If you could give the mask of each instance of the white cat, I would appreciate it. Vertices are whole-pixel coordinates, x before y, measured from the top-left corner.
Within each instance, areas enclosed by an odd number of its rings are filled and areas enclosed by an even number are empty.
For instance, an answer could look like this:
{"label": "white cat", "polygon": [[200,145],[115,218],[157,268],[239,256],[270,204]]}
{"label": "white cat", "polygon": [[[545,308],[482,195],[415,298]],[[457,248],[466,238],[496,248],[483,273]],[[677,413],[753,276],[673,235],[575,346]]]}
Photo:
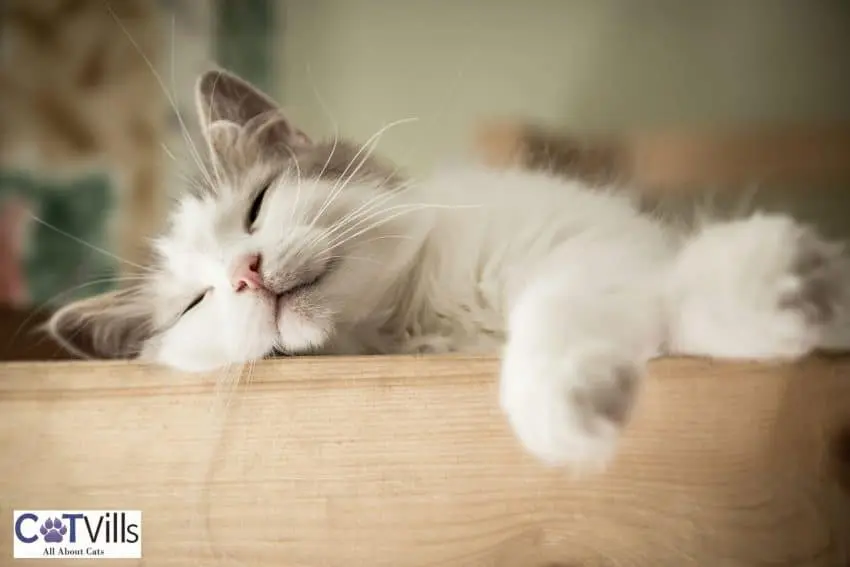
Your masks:
{"label": "white cat", "polygon": [[625,195],[538,173],[494,171],[473,167],[442,172],[423,182],[410,182],[371,157],[371,149],[340,143],[315,143],[289,123],[271,99],[231,74],[215,70],[198,81],[198,107],[214,168],[174,209],[169,229],[155,243],[157,257],[146,284],[68,305],[51,319],[52,334],[69,347],[100,358],[134,357],[188,371],[206,371],[279,353],[358,354],[434,352],[501,352],[501,403],[518,437],[533,454],[548,463],[578,466],[603,464],[612,458],[649,358],[668,354],[757,359],[795,359],[827,344],[847,296],[847,264],[839,246],[825,241],[787,216],[759,215],[684,232],[640,212]]}

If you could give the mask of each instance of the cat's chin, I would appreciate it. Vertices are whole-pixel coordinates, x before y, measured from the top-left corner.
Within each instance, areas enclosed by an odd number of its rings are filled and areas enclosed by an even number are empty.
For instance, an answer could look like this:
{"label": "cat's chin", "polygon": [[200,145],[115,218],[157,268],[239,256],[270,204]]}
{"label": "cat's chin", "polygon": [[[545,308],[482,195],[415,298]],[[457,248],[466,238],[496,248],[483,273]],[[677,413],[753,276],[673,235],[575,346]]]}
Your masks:
{"label": "cat's chin", "polygon": [[292,302],[279,301],[276,307],[276,327],[285,352],[294,354],[314,351],[324,345],[331,334],[331,323],[327,318],[320,316],[312,316],[302,312],[294,306]]}

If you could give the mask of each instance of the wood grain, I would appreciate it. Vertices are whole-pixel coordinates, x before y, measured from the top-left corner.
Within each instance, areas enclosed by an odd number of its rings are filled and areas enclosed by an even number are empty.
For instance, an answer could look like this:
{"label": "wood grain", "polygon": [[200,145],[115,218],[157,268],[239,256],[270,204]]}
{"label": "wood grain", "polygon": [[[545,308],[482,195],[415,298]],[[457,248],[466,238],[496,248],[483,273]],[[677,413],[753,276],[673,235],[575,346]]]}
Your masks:
{"label": "wood grain", "polygon": [[618,461],[604,474],[580,478],[539,465],[518,447],[497,408],[496,360],[452,357],[327,358],[271,360],[257,365],[249,381],[234,392],[224,385],[238,375],[185,375],[129,363],[6,363],[0,372],[0,563],[11,563],[11,509],[142,509],[144,559],[137,564],[158,567],[193,565],[451,567],[636,566],[843,566],[850,556],[850,358],[816,359],[795,365],[734,365],[691,360],[655,361]]}

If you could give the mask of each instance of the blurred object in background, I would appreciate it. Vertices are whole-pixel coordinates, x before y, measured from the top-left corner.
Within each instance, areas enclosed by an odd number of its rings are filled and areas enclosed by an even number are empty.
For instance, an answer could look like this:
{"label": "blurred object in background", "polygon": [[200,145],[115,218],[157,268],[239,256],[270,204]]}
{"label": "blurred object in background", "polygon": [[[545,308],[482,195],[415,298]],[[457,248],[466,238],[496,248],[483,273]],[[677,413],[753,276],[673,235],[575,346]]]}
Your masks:
{"label": "blurred object in background", "polygon": [[216,14],[215,53],[218,64],[226,69],[230,69],[267,92],[274,93],[278,90],[275,80],[274,68],[275,64],[275,42],[282,31],[280,16],[283,12],[283,3],[279,0],[218,0]]}
{"label": "blurred object in background", "polygon": [[18,197],[8,199],[2,203],[0,210],[0,277],[0,303],[18,307],[26,303],[29,297],[26,287],[26,280],[22,270],[22,260],[24,253],[26,225],[30,217],[27,200]]}
{"label": "blurred object in background", "polygon": [[[593,180],[608,177],[619,168],[617,151],[588,151],[588,141],[653,136],[660,132],[684,132],[695,139],[706,136],[802,128],[825,129],[850,122],[850,3],[846,0],[785,1],[769,0],[713,0],[709,2],[593,0],[492,0],[389,2],[382,0],[313,0],[282,3],[278,93],[295,122],[314,137],[333,136],[337,131],[362,142],[389,123],[414,117],[419,120],[393,127],[382,135],[377,151],[413,175],[424,174],[452,157],[471,153],[481,125],[507,121],[568,135],[575,145],[570,167],[588,173],[575,157],[588,157]],[[699,202],[724,210],[751,208],[788,211],[837,238],[850,238],[850,187],[840,181],[767,189],[755,174],[741,184],[719,183],[664,197],[671,214],[689,214]]]}
{"label": "blurred object in background", "polygon": [[122,278],[136,278],[148,255],[147,240],[162,224],[167,198],[184,188],[187,178],[199,174],[205,152],[197,126],[192,88],[199,73],[220,60],[259,83],[270,84],[273,1],[154,0],[4,0],[0,5],[0,220],[0,303],[43,305],[46,301],[58,304],[113,287]]}
{"label": "blurred object in background", "polygon": [[220,62],[262,84],[271,84],[271,41],[275,24],[273,0],[1,0],[0,5],[0,358],[30,358],[44,352],[43,337],[34,351],[29,330],[57,306],[74,299],[137,282],[149,253],[148,240],[161,226],[169,197],[183,190],[189,177],[199,175],[206,152],[196,121],[193,88],[200,72]]}
{"label": "blurred object in background", "polygon": [[[2,245],[17,268],[2,275],[13,280],[5,286],[22,287],[13,281],[23,275],[25,292],[17,294],[39,304],[92,280],[114,277],[144,260],[144,240],[161,217],[163,198],[161,146],[164,122],[163,95],[149,67],[161,60],[162,22],[156,3],[145,0],[127,0],[111,3],[94,0],[5,0],[0,6],[0,194],[5,209],[14,206],[16,229],[3,232],[24,240]],[[127,259],[121,266],[110,254]]]}

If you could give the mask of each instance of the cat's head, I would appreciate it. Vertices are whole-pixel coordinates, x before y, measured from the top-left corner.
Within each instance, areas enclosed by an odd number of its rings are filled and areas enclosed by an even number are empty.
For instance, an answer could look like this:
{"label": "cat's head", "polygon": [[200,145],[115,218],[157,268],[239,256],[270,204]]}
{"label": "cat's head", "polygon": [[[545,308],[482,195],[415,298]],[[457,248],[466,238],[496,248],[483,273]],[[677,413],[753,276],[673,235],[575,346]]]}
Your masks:
{"label": "cat's head", "polygon": [[204,370],[260,358],[273,352],[298,353],[319,349],[381,314],[375,312],[387,304],[387,296],[417,251],[417,215],[400,215],[405,209],[405,187],[393,169],[376,162],[370,150],[341,141],[317,143],[292,124],[270,98],[238,77],[223,71],[210,71],[197,81],[197,107],[211,162],[201,181],[182,196],[170,216],[168,229],[154,241],[154,259],[143,284],[72,303],[59,310],[50,321],[49,330],[65,346],[96,358],[140,358],[186,370]]}

